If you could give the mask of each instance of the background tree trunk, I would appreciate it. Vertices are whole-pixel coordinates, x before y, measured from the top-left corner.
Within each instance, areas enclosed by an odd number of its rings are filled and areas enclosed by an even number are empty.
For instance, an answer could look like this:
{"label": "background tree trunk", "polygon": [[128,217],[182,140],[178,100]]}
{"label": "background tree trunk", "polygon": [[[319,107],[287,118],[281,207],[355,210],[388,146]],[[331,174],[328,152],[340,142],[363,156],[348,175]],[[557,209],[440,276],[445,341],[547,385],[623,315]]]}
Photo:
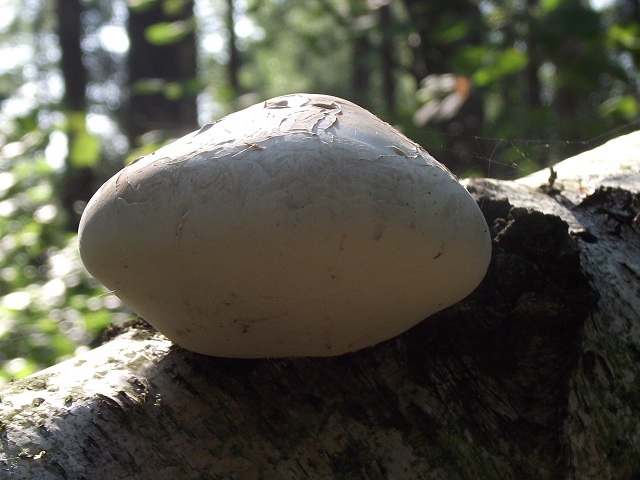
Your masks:
{"label": "background tree trunk", "polygon": [[384,101],[384,109],[386,114],[391,118],[396,114],[396,84],[395,73],[397,69],[394,61],[395,51],[393,40],[394,29],[396,26],[392,10],[389,4],[383,4],[378,9],[378,21],[382,35],[381,43],[379,49],[381,78],[382,77],[381,93]]}
{"label": "background tree trunk", "polygon": [[[412,71],[416,77],[416,82],[420,83],[428,76],[433,75],[454,74],[466,77],[470,72],[455,64],[455,60],[469,45],[483,45],[487,41],[482,32],[483,19],[478,3],[464,0],[451,0],[444,2],[427,2],[420,0],[403,0],[416,36],[413,40],[413,62]],[[438,133],[438,140],[432,142],[433,154],[455,172],[460,172],[473,168],[479,157],[479,148],[484,142],[482,138],[482,125],[485,117],[484,110],[485,94],[479,89],[472,89],[465,93],[465,101],[455,115],[446,117],[446,121],[432,122],[428,129]],[[451,27],[453,18],[464,33],[454,40],[442,38],[441,33]]]}
{"label": "background tree trunk", "polygon": [[[82,24],[80,20],[83,10],[80,0],[56,0],[56,10],[61,56],[60,66],[64,80],[65,90],[62,103],[67,120],[67,134],[70,151],[74,151],[74,144],[79,141],[81,136],[87,136],[85,119],[86,105],[86,91],[88,79],[87,71],[83,62],[83,53],[81,47],[82,33]],[[66,167],[60,184],[61,198],[61,203],[68,217],[68,230],[77,232],[80,216],[76,202],[81,201],[87,202],[96,189],[95,181],[96,177],[93,166],[77,165],[70,154],[66,160]]]}
{"label": "background tree trunk", "polygon": [[488,274],[479,289],[464,301],[432,317],[401,336],[360,352],[332,358],[237,360],[206,357],[182,350],[154,331],[133,325],[99,348],[0,389],[0,470],[11,479],[185,479],[208,478],[276,479],[287,478],[502,479],[506,478],[631,479],[640,476],[640,301],[640,131],[547,169],[516,181],[468,180],[465,185],[479,200],[493,233],[493,258]]}
{"label": "background tree trunk", "polygon": [[225,26],[229,36],[227,43],[228,45],[228,53],[229,57],[228,61],[227,72],[228,83],[234,99],[238,97],[241,93],[241,87],[239,78],[241,65],[241,58],[237,43],[237,38],[235,30],[235,5],[234,0],[227,0],[226,5]]}
{"label": "background tree trunk", "polygon": [[196,95],[199,89],[196,84],[197,58],[195,38],[195,20],[193,14],[193,0],[187,0],[180,2],[144,2],[129,9],[128,33],[130,41],[128,60],[128,67],[130,90],[129,120],[125,126],[132,145],[137,144],[140,136],[152,131],[159,133],[152,140],[157,139],[162,140],[183,135],[198,128]]}

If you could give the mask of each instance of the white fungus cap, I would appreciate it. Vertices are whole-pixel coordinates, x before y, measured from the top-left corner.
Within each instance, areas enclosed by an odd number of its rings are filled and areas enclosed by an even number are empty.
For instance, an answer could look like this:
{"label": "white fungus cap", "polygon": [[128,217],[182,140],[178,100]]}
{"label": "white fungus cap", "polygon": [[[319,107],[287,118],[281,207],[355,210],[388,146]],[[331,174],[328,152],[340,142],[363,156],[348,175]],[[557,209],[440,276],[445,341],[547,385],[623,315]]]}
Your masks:
{"label": "white fungus cap", "polygon": [[348,101],[326,95],[298,94],[274,98],[223,118],[131,164],[107,181],[92,198],[82,216],[79,233],[80,253],[88,271],[123,300],[132,309],[178,345],[199,353],[227,357],[333,356],[360,349],[398,335],[430,315],[463,299],[478,286],[488,267],[492,248],[487,225],[477,204],[452,174],[419,146],[364,109]]}

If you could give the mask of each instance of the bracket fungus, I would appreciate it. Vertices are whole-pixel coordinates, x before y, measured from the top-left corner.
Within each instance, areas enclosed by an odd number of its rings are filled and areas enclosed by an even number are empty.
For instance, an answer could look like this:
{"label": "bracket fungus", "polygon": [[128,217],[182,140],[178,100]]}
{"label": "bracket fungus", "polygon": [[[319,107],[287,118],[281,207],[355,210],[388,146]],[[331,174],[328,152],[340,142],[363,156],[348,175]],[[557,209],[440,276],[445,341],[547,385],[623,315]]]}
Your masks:
{"label": "bracket fungus", "polygon": [[474,290],[484,276],[492,253],[488,227],[476,202],[445,167],[432,158],[425,150],[363,108],[336,97],[312,94],[280,96],[224,117],[132,163],[108,180],[96,193],[83,213],[79,233],[80,254],[88,271],[153,326],[177,344],[198,353],[226,357],[334,356],[370,346],[402,333],[430,315],[461,300]]}

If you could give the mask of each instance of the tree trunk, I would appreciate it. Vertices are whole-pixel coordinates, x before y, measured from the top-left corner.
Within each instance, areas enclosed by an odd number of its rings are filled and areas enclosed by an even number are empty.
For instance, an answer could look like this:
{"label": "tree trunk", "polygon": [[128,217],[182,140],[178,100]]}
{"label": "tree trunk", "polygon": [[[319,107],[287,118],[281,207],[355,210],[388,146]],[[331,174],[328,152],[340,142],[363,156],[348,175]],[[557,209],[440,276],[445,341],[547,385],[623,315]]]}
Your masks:
{"label": "tree trunk", "polygon": [[57,33],[59,38],[61,54],[60,64],[63,75],[65,87],[63,102],[64,108],[71,111],[84,112],[86,108],[86,97],[87,73],[82,60],[83,53],[81,48],[82,26],[80,19],[83,9],[80,0],[56,0],[56,12],[58,24]]}
{"label": "tree trunk", "polygon": [[[482,45],[487,42],[482,29],[484,21],[478,2],[463,0],[450,0],[443,2],[416,0],[403,0],[409,21],[414,30],[413,51],[414,56],[412,69],[418,83],[430,75],[456,74],[467,80],[471,72],[461,68],[454,60],[474,45]],[[478,89],[471,88],[465,95],[465,101],[453,117],[449,116],[445,122],[434,122],[429,125],[431,135],[437,133],[437,139],[429,151],[436,157],[440,159],[455,173],[472,170],[478,170],[479,149],[482,144],[482,127],[484,119],[484,100],[482,92]],[[451,28],[454,17],[465,33],[455,40],[443,39],[439,33]]]}
{"label": "tree trunk", "polygon": [[369,95],[372,75],[373,75],[372,66],[369,56],[372,49],[372,46],[366,33],[358,33],[350,43],[352,61],[351,84],[351,96],[355,103],[364,107],[374,109]]}
{"label": "tree trunk", "polygon": [[471,296],[394,339],[356,353],[330,358],[235,360],[201,356],[182,350],[154,331],[134,325],[94,350],[0,389],[0,470],[11,479],[187,479],[216,478],[261,479],[302,478],[325,479],[493,479],[634,479],[640,474],[640,249],[640,132],[616,139],[599,148],[517,181],[469,180],[464,183],[479,200],[493,234],[493,259],[484,283]]}
{"label": "tree trunk", "polygon": [[382,36],[379,50],[380,64],[380,68],[382,80],[382,95],[384,102],[384,108],[387,116],[392,117],[396,114],[396,83],[395,79],[396,67],[396,63],[394,59],[394,23],[393,13],[389,4],[384,4],[378,8],[378,19]]}
{"label": "tree trunk", "polygon": [[[157,134],[152,137],[161,140],[181,136],[198,128],[196,96],[199,90],[196,84],[197,66],[197,57],[194,28],[193,1],[187,0],[172,6],[175,11],[168,11],[164,2],[130,2],[128,28],[130,43],[128,62],[130,93],[129,116],[126,129],[132,145],[137,144],[140,136],[153,131]],[[165,29],[163,34],[151,41],[150,34],[156,27],[165,25]],[[175,38],[171,38],[172,31],[176,33]]]}
{"label": "tree trunk", "polygon": [[235,31],[235,5],[234,0],[227,0],[226,14],[225,17],[226,28],[229,36],[228,41],[228,54],[229,56],[227,70],[227,74],[229,85],[233,95],[234,101],[241,93],[240,82],[239,77],[241,64],[240,53],[237,44],[237,37]]}
{"label": "tree trunk", "polygon": [[[83,53],[81,48],[82,32],[82,25],[80,20],[83,10],[80,0],[57,0],[56,4],[57,28],[57,33],[60,43],[61,58],[60,63],[65,89],[62,105],[67,119],[67,134],[70,151],[74,151],[75,143],[87,137],[85,117],[86,107],[86,92],[88,75],[82,59]],[[95,191],[96,187],[95,183],[96,177],[93,166],[77,165],[70,154],[66,160],[64,173],[61,179],[61,184],[58,189],[61,193],[61,203],[68,217],[67,228],[71,231],[77,231],[80,218],[76,202],[80,201],[87,202]]]}

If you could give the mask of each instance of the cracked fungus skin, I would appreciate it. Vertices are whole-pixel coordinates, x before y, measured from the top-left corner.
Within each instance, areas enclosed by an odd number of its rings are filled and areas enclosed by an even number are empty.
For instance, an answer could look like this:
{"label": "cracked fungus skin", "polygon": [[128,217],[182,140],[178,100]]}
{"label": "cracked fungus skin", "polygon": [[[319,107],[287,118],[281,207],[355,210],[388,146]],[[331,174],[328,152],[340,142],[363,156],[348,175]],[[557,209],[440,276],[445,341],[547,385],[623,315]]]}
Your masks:
{"label": "cracked fungus skin", "polygon": [[229,357],[331,356],[361,349],[398,335],[423,319],[467,296],[482,280],[490,259],[490,239],[486,223],[476,203],[450,172],[416,144],[367,111],[347,101],[326,95],[298,94],[275,98],[225,117],[129,165],[105,183],[88,204],[80,224],[80,252],[88,271],[148,322],[180,346],[204,354]]}

